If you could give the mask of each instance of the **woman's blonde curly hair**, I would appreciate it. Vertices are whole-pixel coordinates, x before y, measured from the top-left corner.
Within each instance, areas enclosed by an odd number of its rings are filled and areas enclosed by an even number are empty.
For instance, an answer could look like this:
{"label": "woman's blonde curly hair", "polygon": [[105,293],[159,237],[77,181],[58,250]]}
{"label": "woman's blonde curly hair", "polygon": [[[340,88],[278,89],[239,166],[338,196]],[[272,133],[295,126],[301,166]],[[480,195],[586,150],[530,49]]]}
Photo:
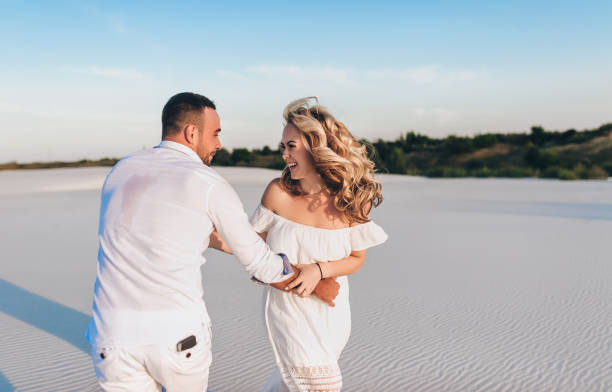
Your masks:
{"label": "woman's blonde curly hair", "polygon": [[[306,149],[312,156],[316,170],[333,196],[333,202],[336,209],[344,214],[349,222],[365,223],[369,221],[369,213],[371,208],[379,205],[382,201],[382,186],[374,177],[374,164],[368,157],[366,146],[359,143],[342,123],[336,120],[325,107],[319,105],[316,97],[308,97],[293,101],[284,109],[283,116],[286,124],[293,124],[300,133]],[[281,174],[281,187],[286,191],[294,195],[301,195],[305,194],[298,181],[291,179],[290,171],[286,167]]]}

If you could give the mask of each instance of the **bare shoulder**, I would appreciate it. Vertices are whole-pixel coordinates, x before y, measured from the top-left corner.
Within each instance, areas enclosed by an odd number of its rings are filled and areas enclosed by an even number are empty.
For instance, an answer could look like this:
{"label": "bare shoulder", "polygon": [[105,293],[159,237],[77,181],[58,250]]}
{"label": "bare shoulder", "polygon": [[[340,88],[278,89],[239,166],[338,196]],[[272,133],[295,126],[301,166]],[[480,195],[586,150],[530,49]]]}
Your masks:
{"label": "bare shoulder", "polygon": [[291,200],[291,196],[285,191],[281,188],[280,178],[276,178],[270,182],[265,190],[261,200],[261,204],[266,208],[278,214]]}

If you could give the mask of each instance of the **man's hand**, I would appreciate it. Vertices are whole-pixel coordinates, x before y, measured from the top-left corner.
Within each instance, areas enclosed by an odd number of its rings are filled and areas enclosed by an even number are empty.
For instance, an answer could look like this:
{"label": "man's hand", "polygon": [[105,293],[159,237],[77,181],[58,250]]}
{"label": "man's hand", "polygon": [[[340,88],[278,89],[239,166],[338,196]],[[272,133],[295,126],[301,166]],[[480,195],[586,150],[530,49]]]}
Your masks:
{"label": "man's hand", "polygon": [[[330,306],[334,307],[336,305],[333,301],[338,295],[340,286],[335,277],[329,277],[331,278],[326,278],[318,282],[313,291],[312,294]],[[284,281],[270,284],[270,286],[283,291],[288,291],[286,288],[292,281],[298,278],[300,270],[292,264],[292,268],[295,274]]]}
{"label": "man's hand", "polygon": [[333,301],[338,295],[340,286],[337,282],[335,277],[328,277],[330,278],[325,278],[319,282],[313,290],[312,294],[330,306],[334,307],[336,305]]}
{"label": "man's hand", "polygon": [[275,283],[270,283],[270,286],[278,289],[284,291],[286,291],[286,286],[298,277],[300,273],[299,269],[293,265],[291,265],[292,268],[294,273],[291,277],[283,281]]}

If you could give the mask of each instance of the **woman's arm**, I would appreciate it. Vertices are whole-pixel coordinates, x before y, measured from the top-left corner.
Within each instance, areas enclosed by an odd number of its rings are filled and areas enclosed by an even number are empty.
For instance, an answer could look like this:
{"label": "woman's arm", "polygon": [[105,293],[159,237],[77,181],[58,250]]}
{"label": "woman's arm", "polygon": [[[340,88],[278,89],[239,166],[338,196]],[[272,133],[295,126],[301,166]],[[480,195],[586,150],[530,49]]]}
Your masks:
{"label": "woman's arm", "polygon": [[[299,268],[300,272],[299,276],[284,287],[278,285],[274,286],[275,288],[289,290],[288,286],[295,287],[303,282],[307,282],[299,286],[295,291],[303,297],[312,293],[319,298],[331,306],[335,306],[333,300],[338,294],[339,285],[334,278],[328,279],[321,282],[321,274],[317,265],[313,264],[298,264],[294,266]],[[281,211],[291,207],[291,196],[282,190],[279,177],[270,182],[262,196],[261,203],[264,207],[276,214],[282,215]],[[348,264],[343,264],[344,267],[353,266],[345,270],[337,270],[341,274],[349,274],[357,271],[363,263],[363,259],[358,267],[355,260],[350,260]],[[293,283],[304,275],[304,271],[310,272],[310,276],[306,279],[302,279],[297,283]],[[268,236],[266,232],[260,234],[265,241],[264,235]],[[314,270],[311,268],[316,268],[316,275]],[[300,291],[306,291],[301,295]],[[308,289],[304,290],[305,286]]]}
{"label": "woman's arm", "polygon": [[267,238],[268,233],[267,231],[265,232],[257,233],[262,239],[265,243]]}
{"label": "woman's arm", "polygon": [[232,252],[227,245],[223,240],[219,234],[216,229],[211,233],[209,243],[209,248],[213,248],[226,253],[231,254],[232,254]]}
{"label": "woman's arm", "polygon": [[297,294],[303,297],[310,295],[320,280],[324,278],[334,277],[352,274],[358,271],[365,261],[367,250],[361,250],[357,251],[352,251],[350,255],[342,259],[314,264],[299,264],[295,266],[301,271],[299,276],[287,286],[287,290],[292,290]]}
{"label": "woman's arm", "polygon": [[333,261],[329,261],[325,263],[319,263],[323,274],[323,278],[349,275],[357,272],[363,265],[367,251],[365,248],[364,250],[352,251],[350,255],[342,259]]}

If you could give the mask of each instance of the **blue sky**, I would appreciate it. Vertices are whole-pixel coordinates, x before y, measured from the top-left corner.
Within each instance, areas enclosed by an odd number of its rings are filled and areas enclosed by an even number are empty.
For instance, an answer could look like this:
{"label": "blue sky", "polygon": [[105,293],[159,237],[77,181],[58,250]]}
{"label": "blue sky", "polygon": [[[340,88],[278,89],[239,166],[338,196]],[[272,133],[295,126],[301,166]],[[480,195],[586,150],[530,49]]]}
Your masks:
{"label": "blue sky", "polygon": [[161,107],[170,96],[179,91],[196,91],[216,101],[222,122],[224,147],[276,146],[282,129],[281,110],[290,100],[315,94],[357,137],[393,139],[409,130],[436,136],[472,134],[489,131],[518,132],[538,124],[550,129],[594,128],[612,119],[612,2],[490,2],[472,1],[388,2],[242,2],[205,4],[199,2],[39,1],[0,1],[0,86],[0,131],[5,142],[0,145],[0,162],[92,158],[121,155],[159,142]]}

